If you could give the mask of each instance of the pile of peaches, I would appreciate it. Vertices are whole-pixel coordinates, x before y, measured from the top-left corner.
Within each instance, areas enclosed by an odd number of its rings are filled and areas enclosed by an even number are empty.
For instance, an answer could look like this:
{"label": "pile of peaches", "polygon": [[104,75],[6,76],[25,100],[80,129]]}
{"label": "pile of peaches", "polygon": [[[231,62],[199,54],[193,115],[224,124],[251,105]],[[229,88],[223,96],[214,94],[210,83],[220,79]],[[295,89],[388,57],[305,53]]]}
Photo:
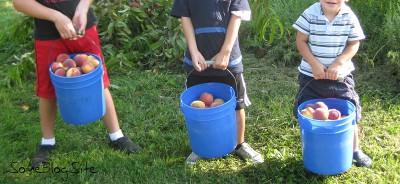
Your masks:
{"label": "pile of peaches", "polygon": [[336,120],[347,117],[345,115],[341,115],[341,113],[339,110],[332,108],[333,109],[329,109],[327,105],[323,102],[317,102],[314,104],[311,103],[306,105],[305,108],[301,110],[301,114],[306,117],[311,119],[320,120]]}
{"label": "pile of peaches", "polygon": [[60,53],[57,57],[55,61],[51,63],[51,71],[56,75],[64,77],[71,77],[78,76],[89,73],[94,70],[100,65],[100,61],[94,57],[94,56],[82,53],[83,54],[76,54],[72,59],[69,54],[64,53]]}
{"label": "pile of peaches", "polygon": [[206,108],[215,107],[224,104],[225,102],[224,100],[220,98],[214,99],[214,97],[211,93],[205,92],[200,95],[199,99],[193,101],[190,105],[191,107],[200,108]]}

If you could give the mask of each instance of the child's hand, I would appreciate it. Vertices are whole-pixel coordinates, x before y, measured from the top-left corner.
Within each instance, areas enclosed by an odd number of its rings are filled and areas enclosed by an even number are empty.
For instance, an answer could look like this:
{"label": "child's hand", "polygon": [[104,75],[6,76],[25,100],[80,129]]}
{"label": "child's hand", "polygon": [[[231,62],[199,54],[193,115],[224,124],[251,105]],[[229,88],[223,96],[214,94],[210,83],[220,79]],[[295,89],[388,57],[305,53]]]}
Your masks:
{"label": "child's hand", "polygon": [[216,69],[226,70],[229,63],[230,54],[229,53],[225,54],[226,53],[219,52],[218,54],[214,56],[211,60],[213,60],[214,61],[213,68]]}
{"label": "child's hand", "polygon": [[205,60],[201,53],[200,52],[196,52],[191,54],[192,59],[192,63],[193,65],[196,70],[196,71],[200,72],[206,69],[207,69],[208,65],[205,61]]}
{"label": "child's hand", "polygon": [[325,74],[326,67],[322,64],[318,62],[316,63],[314,64],[316,65],[311,65],[313,76],[314,74],[314,77],[316,80],[321,79],[325,79],[326,72]]}
{"label": "child's hand", "polygon": [[72,22],[68,17],[61,13],[58,13],[56,17],[54,19],[54,21],[53,21],[62,39],[66,39],[75,40],[78,38],[74,27]]}
{"label": "child's hand", "polygon": [[74,28],[76,31],[77,35],[80,39],[81,36],[82,38],[85,33],[85,31],[87,23],[87,12],[83,11],[78,11],[78,8],[72,20],[72,21]]}
{"label": "child's hand", "polygon": [[327,68],[325,74],[325,78],[331,80],[338,80],[339,75],[342,70],[342,66],[336,62],[334,62],[331,66]]}

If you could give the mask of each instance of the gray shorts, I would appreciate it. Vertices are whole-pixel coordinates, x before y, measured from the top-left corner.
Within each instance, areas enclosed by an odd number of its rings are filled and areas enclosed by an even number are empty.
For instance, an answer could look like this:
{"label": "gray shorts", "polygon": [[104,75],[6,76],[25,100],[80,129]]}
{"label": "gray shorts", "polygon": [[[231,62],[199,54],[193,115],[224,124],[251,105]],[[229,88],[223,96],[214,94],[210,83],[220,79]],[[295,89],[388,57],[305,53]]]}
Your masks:
{"label": "gray shorts", "polygon": [[361,113],[362,109],[359,101],[359,97],[355,90],[355,84],[352,73],[345,77],[343,81],[336,81],[324,79],[322,80],[316,80],[312,77],[300,73],[298,77],[299,86],[299,90],[296,95],[293,111],[293,115],[297,118],[298,106],[307,100],[329,98],[336,98],[350,101],[355,105],[356,109],[356,122],[358,123],[361,119]]}
{"label": "gray shorts", "polygon": [[231,86],[235,91],[237,99],[237,102],[235,110],[239,110],[249,106],[251,105],[251,103],[247,95],[247,90],[243,75],[243,73],[234,74],[225,76],[203,76],[192,74],[189,73],[186,80],[186,88],[199,84],[211,82],[217,82],[226,84]]}

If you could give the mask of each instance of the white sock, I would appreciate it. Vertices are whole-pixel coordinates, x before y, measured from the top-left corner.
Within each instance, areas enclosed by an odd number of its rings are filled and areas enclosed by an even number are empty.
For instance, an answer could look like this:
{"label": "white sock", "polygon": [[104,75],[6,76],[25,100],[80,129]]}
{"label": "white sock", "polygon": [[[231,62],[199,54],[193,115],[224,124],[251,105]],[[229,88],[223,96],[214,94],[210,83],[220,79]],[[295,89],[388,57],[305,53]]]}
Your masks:
{"label": "white sock", "polygon": [[55,145],[55,138],[54,137],[50,139],[46,139],[42,137],[41,144],[42,145],[51,145],[51,146]]}
{"label": "white sock", "polygon": [[124,136],[121,129],[116,132],[112,133],[109,134],[111,141],[114,141]]}

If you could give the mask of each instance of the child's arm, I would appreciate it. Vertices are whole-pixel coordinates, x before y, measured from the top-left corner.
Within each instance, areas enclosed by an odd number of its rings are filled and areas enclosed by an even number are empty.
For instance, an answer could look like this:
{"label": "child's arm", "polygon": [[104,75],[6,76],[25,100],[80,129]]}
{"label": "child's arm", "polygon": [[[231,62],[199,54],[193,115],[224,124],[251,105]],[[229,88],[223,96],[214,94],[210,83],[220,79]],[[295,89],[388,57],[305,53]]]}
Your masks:
{"label": "child's arm", "polygon": [[50,21],[54,23],[60,35],[63,39],[77,39],[77,37],[76,32],[70,19],[66,16],[60,12],[50,8],[48,8],[42,5],[36,1],[34,0],[13,0],[13,5],[15,9],[29,16],[36,18]]}
{"label": "child's arm", "polygon": [[238,15],[231,14],[231,17],[228,25],[227,32],[225,38],[224,43],[219,53],[215,55],[212,59],[215,63],[214,62],[213,68],[218,69],[226,70],[228,66],[229,62],[230,54],[233,46],[237,38],[239,30],[241,23],[241,17],[237,16]]}
{"label": "child's arm", "polygon": [[206,69],[208,66],[205,62],[205,60],[201,53],[199,51],[197,47],[193,25],[190,17],[181,17],[182,24],[183,30],[188,46],[189,50],[191,55],[192,63],[195,69],[199,72]]}
{"label": "child's arm", "polygon": [[93,0],[81,0],[78,5],[75,12],[74,16],[72,20],[73,25],[79,37],[82,37],[85,31],[87,22],[87,14],[89,10],[91,3],[92,5]]}
{"label": "child's arm", "polygon": [[297,48],[300,54],[304,59],[310,65],[312,69],[312,73],[313,73],[315,79],[325,79],[325,71],[326,67],[318,61],[316,57],[312,54],[310,49],[308,45],[308,35],[305,34],[297,30],[296,41]]}
{"label": "child's arm", "polygon": [[326,79],[335,80],[337,80],[340,73],[340,71],[342,71],[347,62],[349,62],[351,59],[357,52],[359,48],[360,43],[359,40],[355,40],[357,41],[349,41],[348,40],[347,45],[341,55],[340,54],[332,64],[326,71]]}

